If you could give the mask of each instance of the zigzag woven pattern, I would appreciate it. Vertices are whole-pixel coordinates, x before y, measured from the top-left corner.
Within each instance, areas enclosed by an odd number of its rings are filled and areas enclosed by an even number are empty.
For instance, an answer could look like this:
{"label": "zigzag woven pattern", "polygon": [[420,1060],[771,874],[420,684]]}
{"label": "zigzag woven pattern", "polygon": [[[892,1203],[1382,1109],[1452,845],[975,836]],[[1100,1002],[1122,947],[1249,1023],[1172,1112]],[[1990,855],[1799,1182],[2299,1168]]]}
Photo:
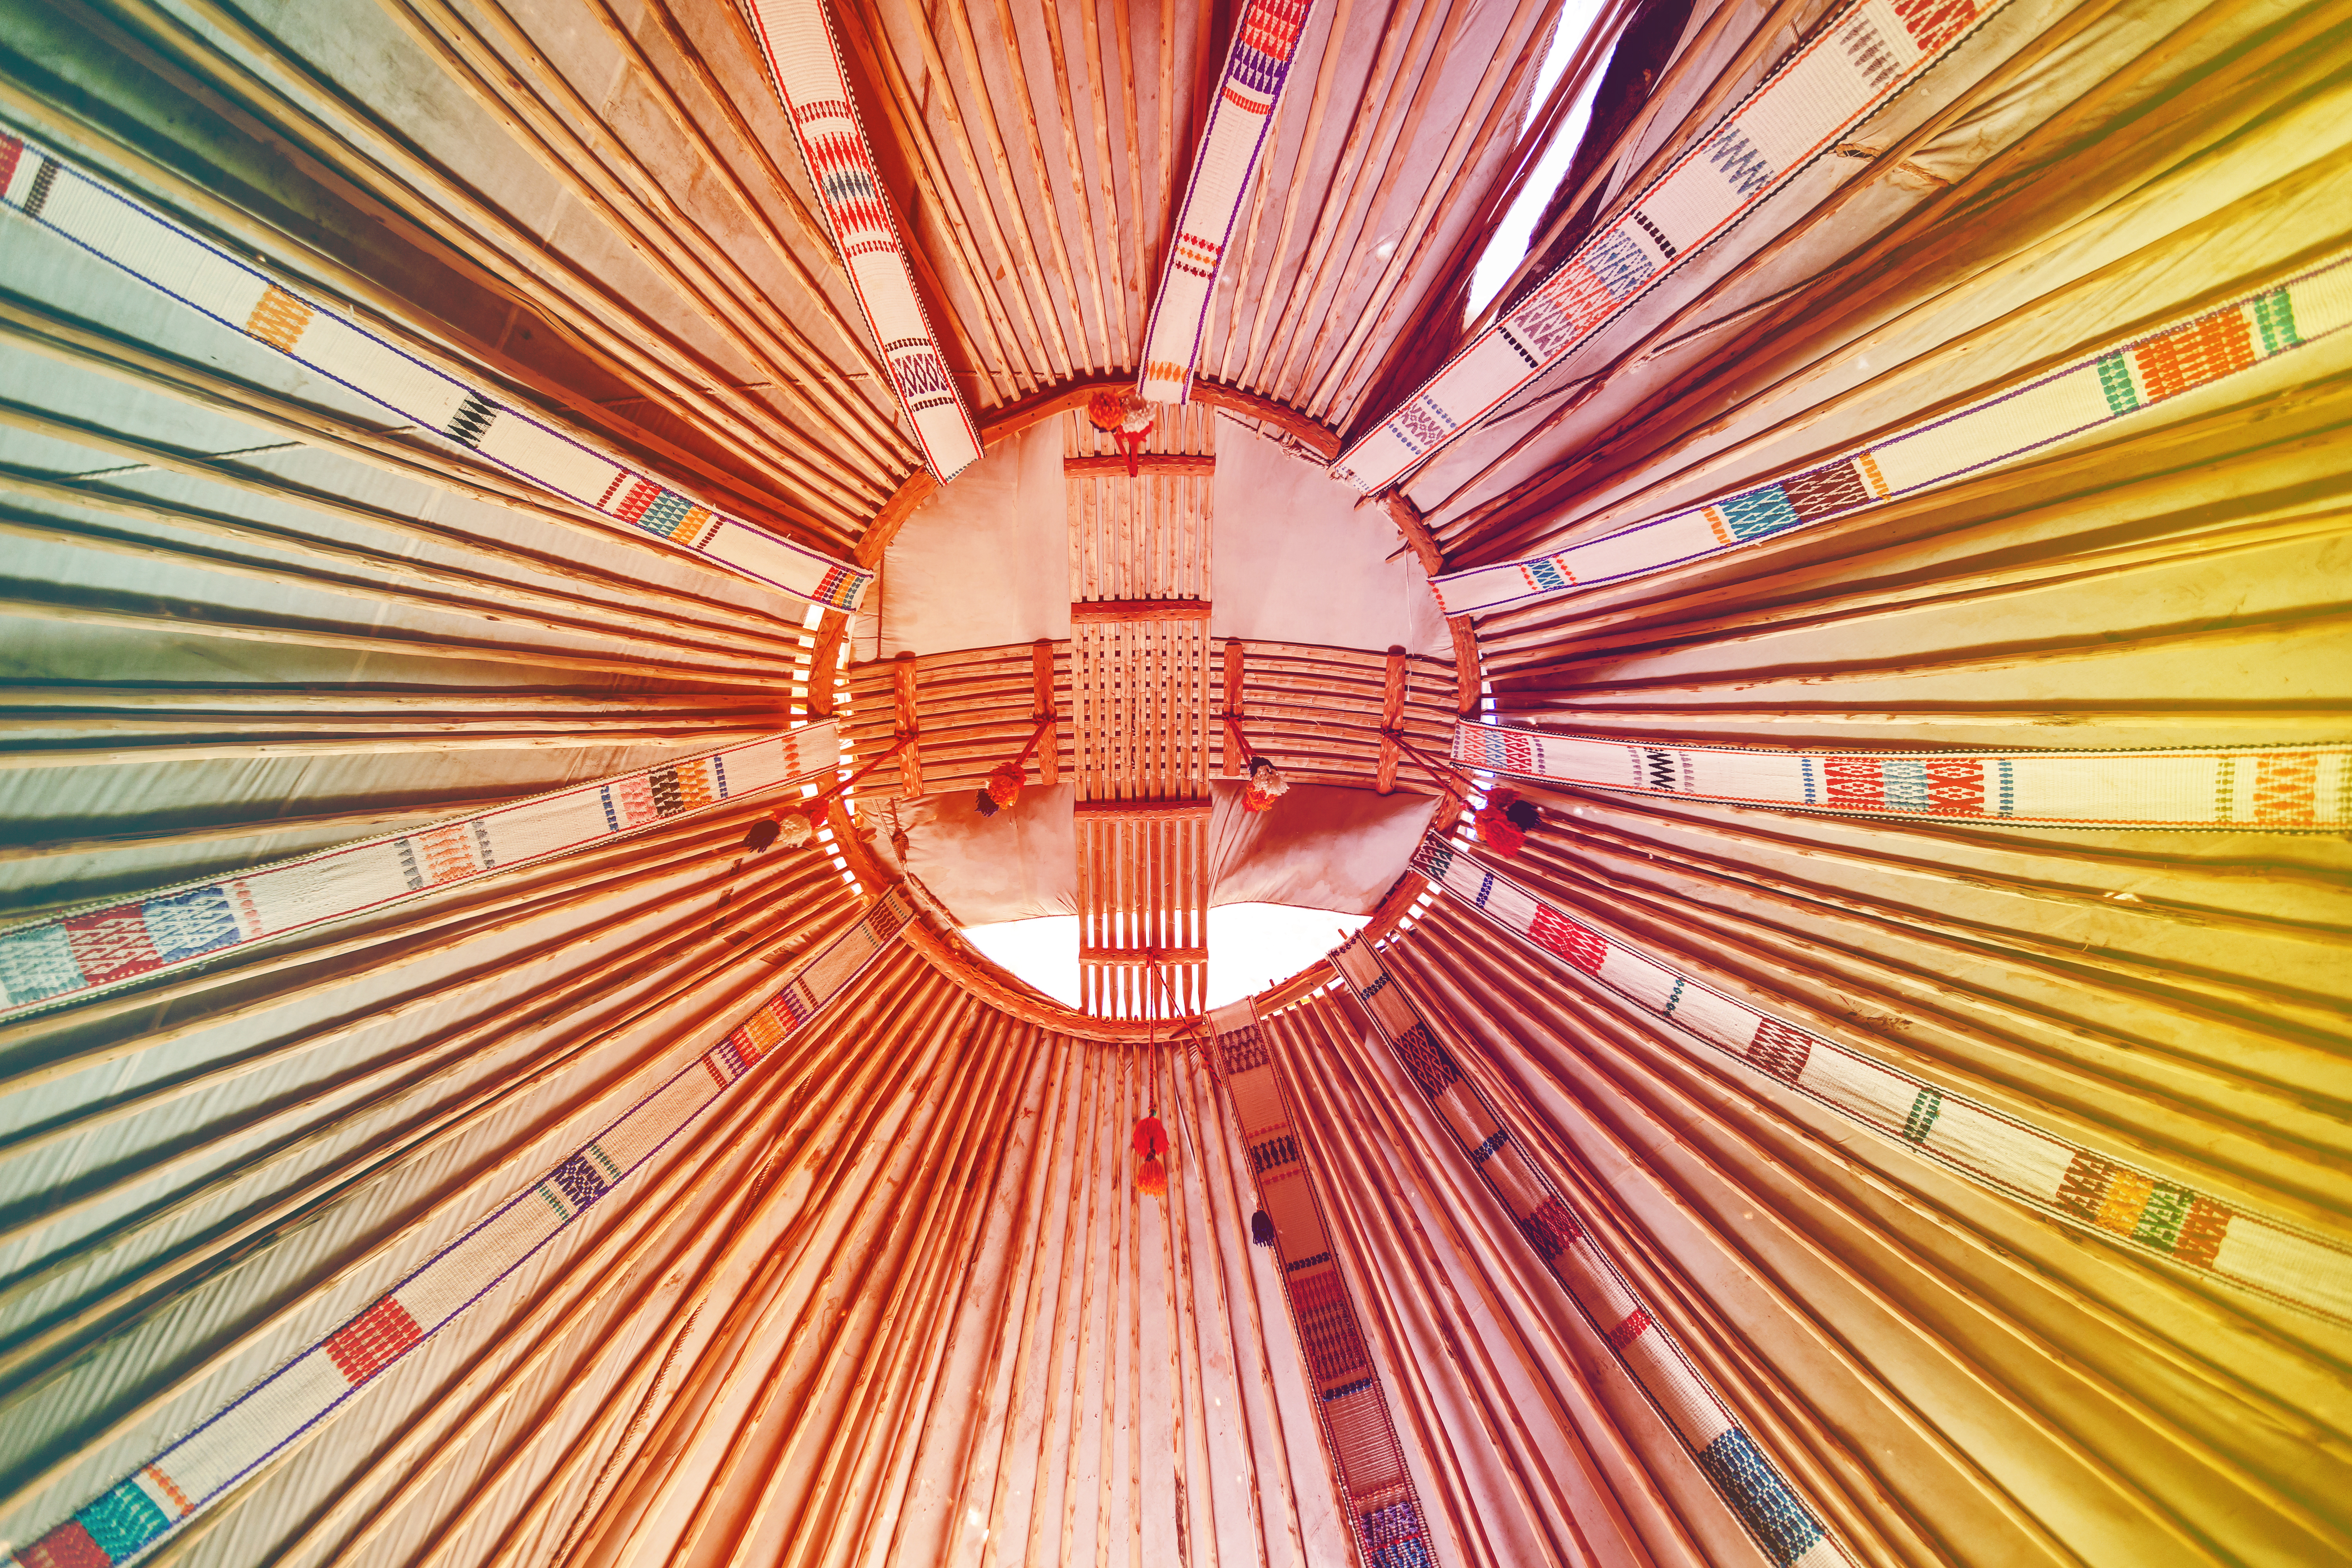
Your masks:
{"label": "zigzag woven pattern", "polygon": [[586,1143],[490,1214],[331,1334],[281,1365],[142,1466],[27,1546],[0,1555],[0,1568],[108,1568],[136,1557],[331,1415],[384,1370],[445,1329],[596,1203],[625,1193],[625,1184],[663,1147],[710,1108],[766,1054],[841,992],[898,935],[913,912],[903,892],[893,888],[856,924],[800,966],[783,987],[744,1023],[627,1109]]}
{"label": "zigzag woven pattern", "polygon": [[1459,1068],[1447,1047],[1395,983],[1377,950],[1358,937],[1331,952],[1330,960],[1495,1197],[1506,1206],[1555,1279],[1687,1449],[1723,1500],[1776,1568],[1833,1568],[1852,1561],[1744,1430],[1601,1247],[1590,1228],[1499,1116],[1490,1099]]}
{"label": "zigzag woven pattern", "polygon": [[1451,755],[1465,766],[1529,779],[1657,795],[1834,814],[1918,819],[1987,820],[2023,825],[2220,828],[2262,831],[2339,831],[2352,824],[2352,742],[2294,747],[2006,752],[1802,752],[1760,748],[1659,745],[1465,721],[1457,725]]}
{"label": "zigzag woven pattern", "polygon": [[1465,432],[1760,205],[1853,127],[1911,84],[2004,2],[1994,0],[1857,0],[1789,57],[1713,130],[1507,314],[1472,342],[1333,464],[1333,472],[1369,493],[1391,484]]}
{"label": "zigzag woven pattern", "polygon": [[932,475],[943,485],[982,455],[979,434],[954,383],[917,292],[888,198],[880,182],[822,0],[753,0],[746,8],[868,329],[894,380],[896,393]]}
{"label": "zigzag woven pattern", "polygon": [[581,442],[514,406],[416,358],[352,320],[326,308],[42,148],[0,129],[0,202],[161,291],[533,483],[692,552],[755,582],[829,608],[855,610],[875,574],[729,516]]}
{"label": "zigzag woven pattern", "polygon": [[[1892,1139],[2007,1196],[2138,1249],[2337,1321],[2352,1322],[2352,1249],[2272,1219],[2237,1210],[2190,1188],[2023,1122],[1749,1007],[1577,920],[1489,869],[1450,841],[1431,836],[1415,854],[1413,868],[1502,929],[1567,963],[1643,1010],[1881,1136]],[[1662,1030],[1659,1038],[1680,1046],[1680,1037]]]}
{"label": "zigzag woven pattern", "polygon": [[2330,258],[2284,282],[1995,393],[1968,406],[1774,480],[1545,555],[1443,574],[1431,581],[1447,615],[1489,611],[1685,564],[1800,527],[1826,521],[1953,482],[2137,412],[2143,407],[2231,375],[2352,324],[2352,253]]}
{"label": "zigzag woven pattern", "polygon": [[1150,322],[1139,386],[1141,395],[1155,402],[1185,402],[1226,246],[1274,122],[1288,71],[1313,10],[1313,0],[1248,0],[1235,33],[1209,115]]}
{"label": "zigzag woven pattern", "polygon": [[1324,1441],[1341,1485],[1343,1511],[1370,1568],[1429,1568],[1435,1560],[1425,1521],[1391,1421],[1385,1394],[1336,1256],[1336,1246],[1300,1150],[1293,1112],[1252,1002],[1246,1000],[1210,1012],[1212,1064],[1226,1089],[1247,1149],[1258,1205],[1275,1223],[1275,1252]]}
{"label": "zigzag woven pattern", "polygon": [[385,907],[453,883],[545,859],[654,823],[835,770],[839,761],[838,735],[830,720],[686,760],[568,788],[405,833],[355,842],[216,880],[187,884],[0,931],[0,1017],[80,1000],[197,961],[212,953]]}

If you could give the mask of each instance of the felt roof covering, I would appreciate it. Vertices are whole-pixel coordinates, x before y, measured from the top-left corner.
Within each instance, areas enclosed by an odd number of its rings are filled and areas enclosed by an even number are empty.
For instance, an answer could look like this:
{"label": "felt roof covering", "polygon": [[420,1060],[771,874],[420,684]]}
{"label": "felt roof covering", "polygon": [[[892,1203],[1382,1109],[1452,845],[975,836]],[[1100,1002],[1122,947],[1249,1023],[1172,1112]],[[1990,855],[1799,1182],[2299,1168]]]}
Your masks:
{"label": "felt roof covering", "polygon": [[[1986,8],[1948,58],[1438,458],[1349,517],[1432,575],[1528,559],[1798,475],[2095,354],[2126,413],[1908,493],[1628,578],[1500,605],[1404,658],[1402,733],[1441,746],[1453,716],[1609,741],[1640,787],[1516,778],[1545,816],[1510,859],[1438,817],[1439,848],[1395,864],[1371,931],[1385,1000],[1318,965],[1255,1004],[1289,1142],[1275,1148],[1201,1031],[1076,1016],[980,961],[887,842],[888,764],[804,847],[747,850],[745,830],[816,781],[730,794],[704,757],[832,717],[864,763],[893,737],[894,663],[830,613],[551,489],[277,351],[266,331],[203,316],[37,219],[69,162],[362,330],[796,547],[873,567],[929,490],[744,21],[715,3],[9,0],[0,37],[0,130],[28,142],[0,180],[0,528],[5,538],[0,1059],[0,1542],[18,1563],[1497,1563],[2304,1564],[2352,1558],[2352,1192],[2347,1185],[2345,531],[2352,298],[2316,269],[2352,244],[2345,7],[2028,0]],[[1320,0],[1307,27],[1198,366],[1217,416],[1326,457],[1385,416],[1457,341],[1466,269],[1550,121],[1630,37],[1514,300],[1843,8],[1828,0],[1619,5],[1555,98],[1527,101],[1550,5]],[[865,131],[959,392],[999,447],[1128,383],[1232,6],[832,5]],[[1907,759],[1867,763],[1893,815],[1711,802],[1674,787],[1694,746],[1937,753],[1997,778],[2000,752],[2198,748],[2223,827],[2138,826],[2130,759],[2083,774],[2110,824],[2026,827],[1886,792]],[[1381,768],[1385,646],[1242,642],[1255,735],[1316,787],[1360,790]],[[1035,650],[1001,638],[920,652],[928,776],[966,791],[1028,732]],[[383,884],[315,926],[175,958],[199,890],[359,840]],[[502,828],[430,826],[624,774],[574,848],[499,862]],[[1170,1131],[1167,1194],[1139,1194],[1130,1132],[1150,1113]],[[1641,1309],[1602,1321],[1576,1281],[1593,1258]],[[36,999],[37,958],[114,983]],[[1748,1446],[1693,1445],[1688,1387]],[[167,889],[171,920],[105,914]]]}

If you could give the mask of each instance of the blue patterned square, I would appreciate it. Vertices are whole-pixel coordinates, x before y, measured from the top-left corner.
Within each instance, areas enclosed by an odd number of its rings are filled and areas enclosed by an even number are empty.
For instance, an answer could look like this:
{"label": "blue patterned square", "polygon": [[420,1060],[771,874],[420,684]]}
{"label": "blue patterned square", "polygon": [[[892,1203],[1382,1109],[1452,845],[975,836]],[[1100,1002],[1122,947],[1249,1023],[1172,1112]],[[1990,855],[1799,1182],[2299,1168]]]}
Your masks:
{"label": "blue patterned square", "polygon": [[142,905],[143,921],[160,962],[168,965],[236,942],[240,939],[228,898],[220,887],[215,886],[146,900]]}
{"label": "blue patterned square", "polygon": [[1801,521],[1779,484],[1764,486],[1717,503],[1735,536],[1741,540],[1763,536],[1798,524]]}
{"label": "blue patterned square", "polygon": [[1818,1521],[1790,1490],[1743,1430],[1734,1426],[1719,1436],[1696,1456],[1701,1468],[1776,1563],[1785,1568],[1822,1538],[1823,1532]]}
{"label": "blue patterned square", "polygon": [[171,1522],[160,1508],[133,1479],[124,1481],[78,1511],[75,1518],[112,1561],[119,1563],[131,1556],[168,1528]]}
{"label": "blue patterned square", "polygon": [[81,988],[85,983],[64,931],[54,922],[0,938],[0,994],[10,1005],[22,1005]]}

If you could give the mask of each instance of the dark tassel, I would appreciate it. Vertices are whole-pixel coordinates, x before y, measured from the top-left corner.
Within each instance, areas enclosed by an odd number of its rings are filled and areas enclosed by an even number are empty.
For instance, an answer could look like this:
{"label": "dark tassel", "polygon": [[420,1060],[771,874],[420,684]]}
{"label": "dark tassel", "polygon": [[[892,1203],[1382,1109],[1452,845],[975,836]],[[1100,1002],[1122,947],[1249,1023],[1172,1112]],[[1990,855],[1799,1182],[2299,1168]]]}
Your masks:
{"label": "dark tassel", "polygon": [[976,793],[976,808],[981,816],[986,817],[992,816],[997,814],[999,807],[987,790],[983,789]]}
{"label": "dark tassel", "polygon": [[780,825],[772,819],[763,818],[751,824],[740,847],[747,852],[757,853],[763,851],[775,842],[781,832]]}
{"label": "dark tassel", "polygon": [[1261,1208],[1253,1213],[1250,1224],[1252,1243],[1260,1246],[1272,1246],[1276,1240],[1276,1230],[1270,1216]]}
{"label": "dark tassel", "polygon": [[1522,798],[1511,802],[1505,809],[1506,817],[1525,831],[1532,831],[1542,823],[1541,810],[1532,802]]}

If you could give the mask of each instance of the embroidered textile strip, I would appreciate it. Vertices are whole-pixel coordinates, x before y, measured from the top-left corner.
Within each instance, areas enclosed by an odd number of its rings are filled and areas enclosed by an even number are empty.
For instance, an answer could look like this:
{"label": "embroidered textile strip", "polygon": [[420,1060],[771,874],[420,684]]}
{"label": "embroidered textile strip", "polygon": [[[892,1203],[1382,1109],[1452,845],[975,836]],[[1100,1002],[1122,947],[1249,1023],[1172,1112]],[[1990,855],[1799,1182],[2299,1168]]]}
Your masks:
{"label": "embroidered textile strip", "polygon": [[1430,1568],[1435,1560],[1425,1521],[1393,1426],[1385,1394],[1336,1256],[1337,1247],[1303,1157],[1295,1118],[1253,1005],[1247,999],[1210,1012],[1212,1059],[1242,1131],[1258,1205],[1275,1224],[1274,1249],[1325,1445],[1340,1481],[1342,1508],[1367,1568]]}
{"label": "embroidered textile strip", "polygon": [[1860,1125],[2054,1218],[2324,1317],[2352,1323],[2352,1248],[2277,1221],[2235,1209],[2190,1188],[2023,1122],[1748,1006],[1556,909],[1485,866],[1451,841],[1432,835],[1416,852],[1412,868],[1502,929],[1567,963],[1642,1009]]}
{"label": "embroidered textile strip", "polygon": [[1331,962],[1491,1193],[1515,1216],[1524,1235],[1580,1311],[1692,1456],[1698,1468],[1765,1555],[1779,1568],[1849,1568],[1852,1562],[1644,1305],[1579,1214],[1504,1121],[1487,1096],[1457,1067],[1453,1056],[1394,980],[1375,947],[1355,936],[1332,952]]}
{"label": "embroidered textile strip", "polygon": [[0,931],[0,1019],[41,1005],[77,1002],[194,963],[215,953],[380,909],[491,872],[529,865],[733,799],[835,771],[840,762],[839,740],[828,720],[703,755],[552,792],[404,833],[351,843],[215,879],[186,883],[124,900],[96,904]]}
{"label": "embroidered textile strip", "polygon": [[1138,383],[1141,396],[1156,402],[1186,402],[1223,256],[1261,153],[1266,145],[1291,64],[1313,9],[1313,0],[1248,0],[1234,35],[1208,117],[1147,331],[1144,362]]}
{"label": "embroidered textile strip", "polygon": [[547,490],[595,510],[772,588],[832,609],[855,610],[875,575],[719,511],[424,361],[223,249],[35,143],[0,129],[0,202],[147,285]]}
{"label": "embroidered textile strip", "polygon": [[2352,742],[2292,747],[2001,752],[1803,752],[1766,748],[1666,746],[1462,721],[1457,726],[1451,756],[1466,767],[1528,779],[1620,791],[1837,815],[2008,822],[2019,825],[2220,828],[2263,831],[2339,831],[2352,824]]}
{"label": "embroidered textile strip", "polygon": [[1546,555],[1441,574],[1431,581],[1447,615],[1489,611],[1682,565],[1794,529],[1845,516],[1953,482],[2241,372],[2352,324],[2352,253],[2333,258],[2285,281],[2116,346],[2087,355],[2055,372],[2007,386],[1959,410],[1764,483]]}
{"label": "embroidered textile strip", "polygon": [[1784,61],[1717,126],[1522,300],[1471,342],[1333,464],[1333,472],[1368,493],[1392,484],[1479,421],[1763,203],[1852,128],[1916,80],[2004,2],[1991,0],[1856,0]]}
{"label": "embroidered textile strip", "polygon": [[394,1363],[438,1333],[598,1202],[614,1194],[658,1152],[719,1100],[761,1059],[837,996],[898,934],[913,912],[903,890],[892,889],[857,922],[794,971],[792,978],[741,1025],[637,1101],[581,1148],[519,1193],[330,1335],[281,1365],[30,1545],[0,1553],[0,1568],[106,1568],[135,1558],[327,1418]]}
{"label": "embroidered textile strip", "polygon": [[745,6],[869,331],[891,374],[898,397],[933,476],[943,485],[981,456],[981,437],[950,372],[918,293],[892,208],[876,168],[823,0],[752,0]]}

